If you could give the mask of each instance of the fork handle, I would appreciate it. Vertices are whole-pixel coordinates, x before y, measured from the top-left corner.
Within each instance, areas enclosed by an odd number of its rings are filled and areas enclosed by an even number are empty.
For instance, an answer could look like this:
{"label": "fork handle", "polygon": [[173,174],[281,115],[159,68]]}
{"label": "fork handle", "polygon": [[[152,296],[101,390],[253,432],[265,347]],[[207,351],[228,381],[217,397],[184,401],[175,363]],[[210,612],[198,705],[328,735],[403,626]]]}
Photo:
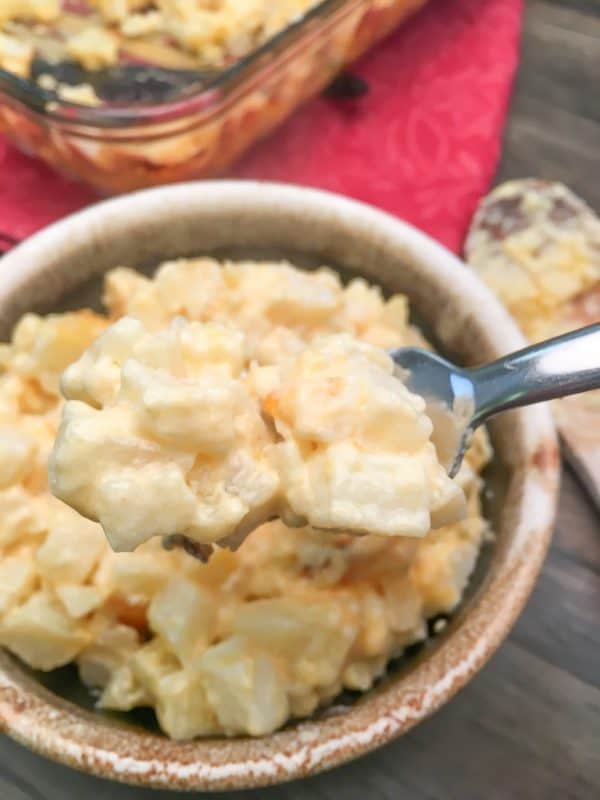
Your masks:
{"label": "fork handle", "polygon": [[594,324],[529,347],[481,367],[468,370],[475,388],[475,411],[473,420],[476,425],[500,411],[600,388],[600,324]]}

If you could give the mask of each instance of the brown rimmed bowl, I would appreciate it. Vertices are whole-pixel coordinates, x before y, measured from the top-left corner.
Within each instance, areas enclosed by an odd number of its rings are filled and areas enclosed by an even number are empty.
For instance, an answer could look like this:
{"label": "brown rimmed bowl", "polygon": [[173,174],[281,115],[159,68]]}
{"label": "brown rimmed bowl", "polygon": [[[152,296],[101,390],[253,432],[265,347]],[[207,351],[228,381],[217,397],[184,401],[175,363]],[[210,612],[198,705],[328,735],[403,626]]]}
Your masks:
{"label": "brown rimmed bowl", "polygon": [[[550,411],[539,405],[500,416],[490,427],[497,458],[489,478],[497,497],[489,510],[497,537],[482,556],[464,602],[445,630],[413,657],[392,668],[378,686],[342,710],[294,723],[279,732],[261,738],[213,739],[181,743],[118,719],[104,717],[75,703],[72,686],[51,689],[6,653],[0,651],[0,728],[13,738],[45,756],[100,776],[153,787],[210,790],[255,787],[306,776],[356,757],[404,733],[447,701],[483,666],[508,633],[529,596],[547,550],[555,515],[559,477],[559,453]],[[168,258],[197,254],[255,257],[285,256],[299,265],[329,264],[346,273],[360,274],[390,291],[404,292],[441,350],[465,364],[479,364],[525,345],[523,338],[503,307],[466,267],[449,252],[412,227],[370,207],[328,193],[277,184],[225,181],[185,184],[146,191],[104,202],[54,225],[29,239],[0,262],[0,339],[6,339],[14,322],[24,311],[75,307],[98,302],[101,273],[121,263],[147,269]]]}

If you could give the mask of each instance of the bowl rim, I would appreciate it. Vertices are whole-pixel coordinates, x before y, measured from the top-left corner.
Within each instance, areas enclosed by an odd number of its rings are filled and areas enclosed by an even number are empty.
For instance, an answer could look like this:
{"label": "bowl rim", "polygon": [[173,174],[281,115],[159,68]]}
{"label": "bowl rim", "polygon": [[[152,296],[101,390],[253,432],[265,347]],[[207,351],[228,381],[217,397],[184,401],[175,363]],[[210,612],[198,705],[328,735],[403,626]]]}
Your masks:
{"label": "bowl rim", "polygon": [[[346,716],[303,722],[260,739],[204,740],[177,743],[150,733],[133,734],[125,725],[115,726],[51,694],[23,672],[6,654],[0,653],[0,729],[29,748],[52,759],[99,776],[147,786],[207,790],[259,787],[312,774],[367,752],[405,732],[448,700],[482,667],[508,633],[531,592],[547,551],[555,518],[560,470],[557,438],[551,413],[547,406],[534,406],[514,412],[527,460],[519,475],[518,512],[510,544],[494,557],[494,573],[470,604],[469,611],[424,658],[417,658],[396,682],[368,693]],[[389,241],[417,260],[424,273],[453,275],[447,292],[470,306],[481,315],[500,352],[523,347],[525,342],[514,321],[488,288],[451,252],[409,224],[370,206],[321,190],[257,181],[206,181],[155,188],[101,202],[52,225],[31,237],[4,257],[0,274],[0,317],[15,301],[24,286],[47,269],[49,253],[61,248],[78,249],[90,235],[104,236],[111,225],[126,231],[168,208],[171,215],[180,212],[206,214],[244,208],[251,214],[273,214],[275,207],[291,214],[325,214],[338,225],[357,226]]]}

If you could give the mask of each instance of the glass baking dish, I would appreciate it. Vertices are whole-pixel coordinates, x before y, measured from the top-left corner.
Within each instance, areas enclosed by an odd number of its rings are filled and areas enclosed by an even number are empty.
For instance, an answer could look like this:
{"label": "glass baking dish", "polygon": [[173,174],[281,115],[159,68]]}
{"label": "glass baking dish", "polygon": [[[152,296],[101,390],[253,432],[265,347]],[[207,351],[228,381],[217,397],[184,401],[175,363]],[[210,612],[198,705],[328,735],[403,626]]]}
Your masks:
{"label": "glass baking dish", "polygon": [[61,101],[49,103],[47,93],[34,81],[21,78],[0,69],[0,129],[24,151],[39,156],[62,171],[84,181],[106,195],[144,187],[223,173],[242,152],[286,118],[298,105],[330,83],[338,72],[424,4],[428,0],[324,0],[265,44],[210,79],[198,92],[159,104],[85,106]]}

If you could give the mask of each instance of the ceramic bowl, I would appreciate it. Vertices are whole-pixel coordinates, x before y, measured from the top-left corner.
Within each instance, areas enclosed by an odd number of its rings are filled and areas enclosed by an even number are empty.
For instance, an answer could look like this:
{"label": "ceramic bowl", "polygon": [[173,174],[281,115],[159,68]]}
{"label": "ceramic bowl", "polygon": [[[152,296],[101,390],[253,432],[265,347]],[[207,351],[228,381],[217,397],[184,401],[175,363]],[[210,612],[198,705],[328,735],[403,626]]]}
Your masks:
{"label": "ceramic bowl", "polygon": [[[0,726],[8,735],[46,756],[101,776],[149,786],[209,790],[259,786],[306,776],[358,756],[402,734],[451,698],[483,665],[506,636],[529,595],[545,555],[554,521],[560,461],[552,418],[547,407],[532,407],[501,416],[491,427],[496,456],[495,472],[502,473],[504,486],[491,513],[497,537],[484,554],[465,601],[444,632],[415,655],[390,671],[379,686],[337,713],[298,722],[263,738],[212,739],[181,743],[121,721],[106,718],[75,703],[70,688],[43,681],[5,653],[0,653]],[[226,181],[186,184],[146,191],[105,202],[43,230],[4,258],[0,265],[0,338],[5,339],[18,316],[27,310],[74,307],[97,300],[100,273],[121,263],[146,269],[166,258],[196,254],[285,256],[302,265],[329,264],[346,272],[358,273],[390,290],[404,292],[442,351],[467,364],[483,362],[525,345],[522,336],[502,306],[457,258],[416,229],[373,208],[327,193],[281,185]]]}

